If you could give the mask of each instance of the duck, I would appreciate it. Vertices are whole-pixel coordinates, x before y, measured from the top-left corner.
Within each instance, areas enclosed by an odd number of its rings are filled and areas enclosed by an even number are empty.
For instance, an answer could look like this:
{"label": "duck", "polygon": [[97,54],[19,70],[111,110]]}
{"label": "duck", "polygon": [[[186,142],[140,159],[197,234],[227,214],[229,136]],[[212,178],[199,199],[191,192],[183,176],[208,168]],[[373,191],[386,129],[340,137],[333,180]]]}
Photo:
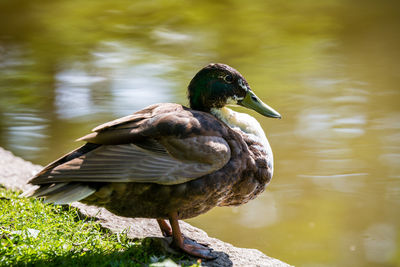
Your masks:
{"label": "duck", "polygon": [[78,201],[87,204],[105,208],[116,215],[127,217],[156,219],[163,235],[172,237],[171,245],[194,257],[209,259],[215,258],[212,249],[183,235],[179,226],[179,220],[192,218],[204,213],[217,206],[234,206],[243,204],[254,198],[265,190],[273,175],[273,154],[269,143],[262,128],[256,119],[248,114],[232,110],[227,106],[238,105],[253,110],[266,117],[281,118],[280,114],[257,97],[244,77],[234,68],[222,63],[211,63],[204,67],[193,77],[188,86],[189,107],[174,103],[161,103],[151,105],[130,115],[103,124],[94,128],[92,132],[78,139],[85,144],[47,165],[40,172],[30,179],[28,183],[36,186],[24,196],[43,198],[45,202],[63,205]]}

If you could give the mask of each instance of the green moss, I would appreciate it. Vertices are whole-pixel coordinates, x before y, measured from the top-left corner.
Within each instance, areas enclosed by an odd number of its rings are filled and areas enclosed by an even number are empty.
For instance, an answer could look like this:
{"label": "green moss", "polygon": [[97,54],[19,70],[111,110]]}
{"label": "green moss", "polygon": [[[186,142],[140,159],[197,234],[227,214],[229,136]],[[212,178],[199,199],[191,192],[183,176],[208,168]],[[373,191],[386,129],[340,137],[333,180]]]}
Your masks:
{"label": "green moss", "polygon": [[[125,233],[115,234],[101,227],[99,223],[92,219],[82,218],[76,208],[65,206],[58,206],[50,204],[44,204],[41,200],[18,198],[18,193],[0,188],[0,266],[134,266],[153,265],[162,266],[166,265],[173,266],[178,262],[192,263],[184,256],[167,255],[141,240],[130,240]],[[199,262],[191,266],[200,266]]]}

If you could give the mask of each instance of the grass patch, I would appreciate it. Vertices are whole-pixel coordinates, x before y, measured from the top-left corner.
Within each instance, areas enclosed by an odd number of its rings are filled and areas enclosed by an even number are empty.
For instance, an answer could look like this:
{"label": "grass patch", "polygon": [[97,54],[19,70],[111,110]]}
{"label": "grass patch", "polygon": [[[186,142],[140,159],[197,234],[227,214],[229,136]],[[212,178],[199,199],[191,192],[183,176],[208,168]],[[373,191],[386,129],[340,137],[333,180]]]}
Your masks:
{"label": "grass patch", "polygon": [[91,219],[80,218],[78,210],[74,207],[45,204],[41,200],[18,198],[19,193],[0,188],[0,266],[7,266],[167,266],[176,266],[176,263],[182,263],[186,266],[201,266],[200,262],[191,265],[190,259],[185,256],[166,255],[143,240],[133,240],[128,238],[125,233],[115,234],[101,227],[99,223]]}

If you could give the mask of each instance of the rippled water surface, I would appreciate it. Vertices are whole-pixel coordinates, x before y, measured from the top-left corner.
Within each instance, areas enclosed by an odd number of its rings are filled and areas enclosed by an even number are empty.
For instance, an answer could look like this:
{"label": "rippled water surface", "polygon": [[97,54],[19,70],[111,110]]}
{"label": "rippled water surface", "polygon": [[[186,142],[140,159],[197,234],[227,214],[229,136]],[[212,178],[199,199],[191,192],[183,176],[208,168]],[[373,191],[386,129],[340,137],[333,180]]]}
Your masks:
{"label": "rippled water surface", "polygon": [[155,102],[174,102],[186,104],[186,87],[192,76],[203,66],[210,62],[222,62],[232,65],[242,73],[259,96],[283,115],[282,121],[265,118],[249,110],[261,123],[271,143],[275,157],[275,175],[267,191],[255,200],[241,207],[220,208],[188,221],[216,237],[240,247],[257,248],[269,255],[298,266],[399,266],[400,262],[400,14],[398,2],[386,0],[324,1],[131,1],[124,0],[104,1],[25,1],[3,0],[0,4],[0,145],[20,156],[39,164],[45,164],[79,145],[73,141],[100,123],[131,113]]}

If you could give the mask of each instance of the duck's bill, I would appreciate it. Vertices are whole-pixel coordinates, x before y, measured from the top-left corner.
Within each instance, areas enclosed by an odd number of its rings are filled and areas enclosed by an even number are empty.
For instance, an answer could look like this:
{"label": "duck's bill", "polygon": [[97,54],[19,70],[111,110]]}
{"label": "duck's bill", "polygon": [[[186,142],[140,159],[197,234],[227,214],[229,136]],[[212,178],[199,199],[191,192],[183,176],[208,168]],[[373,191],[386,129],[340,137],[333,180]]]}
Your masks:
{"label": "duck's bill", "polygon": [[239,101],[238,104],[247,108],[252,109],[261,114],[267,117],[276,118],[281,118],[281,116],[279,113],[269,106],[261,101],[252,91],[248,90],[246,95],[244,99]]}

